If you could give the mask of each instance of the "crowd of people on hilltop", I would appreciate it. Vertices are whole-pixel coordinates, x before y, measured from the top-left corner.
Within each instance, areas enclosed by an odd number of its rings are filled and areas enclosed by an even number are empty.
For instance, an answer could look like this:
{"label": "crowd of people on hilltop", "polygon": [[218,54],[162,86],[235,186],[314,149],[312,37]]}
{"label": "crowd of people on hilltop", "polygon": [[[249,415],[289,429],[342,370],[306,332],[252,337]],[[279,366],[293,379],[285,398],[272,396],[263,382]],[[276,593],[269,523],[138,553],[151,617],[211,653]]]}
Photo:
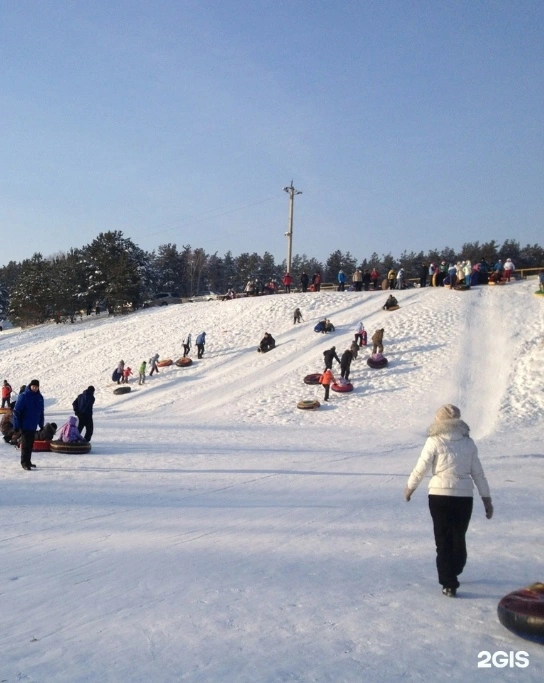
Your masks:
{"label": "crowd of people on hilltop", "polygon": [[[507,258],[504,263],[499,259],[493,264],[489,264],[483,256],[475,265],[469,260],[458,261],[454,264],[444,261],[427,263],[423,261],[419,268],[419,286],[446,286],[486,284],[490,281],[510,281],[514,276],[515,266],[511,258]],[[391,267],[382,276],[376,267],[370,268],[357,267],[350,276],[341,268],[335,277],[335,286],[337,291],[368,291],[382,289],[394,289],[401,290],[414,285],[418,278],[408,278],[405,267]],[[297,283],[291,273],[286,272],[280,281],[273,279],[265,283],[257,278],[248,280],[244,289],[244,296],[253,296],[267,294],[274,294],[280,291],[291,293],[295,291],[305,292],[320,292],[324,279],[319,271],[314,272],[311,276],[303,269]],[[224,300],[237,297],[230,289],[231,295],[223,297]]]}

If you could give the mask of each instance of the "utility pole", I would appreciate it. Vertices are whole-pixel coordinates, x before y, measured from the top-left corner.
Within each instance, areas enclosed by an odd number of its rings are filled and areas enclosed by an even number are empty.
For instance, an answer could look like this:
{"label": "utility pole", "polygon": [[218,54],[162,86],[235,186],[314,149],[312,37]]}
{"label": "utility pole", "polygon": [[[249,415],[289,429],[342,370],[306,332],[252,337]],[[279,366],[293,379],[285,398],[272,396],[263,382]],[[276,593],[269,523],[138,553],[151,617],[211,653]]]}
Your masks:
{"label": "utility pole", "polygon": [[293,221],[294,201],[294,196],[303,193],[295,189],[293,185],[293,181],[291,181],[291,185],[282,189],[289,194],[290,201],[289,204],[289,217],[288,230],[285,234],[288,240],[287,257],[287,263],[286,272],[291,274],[292,252]]}

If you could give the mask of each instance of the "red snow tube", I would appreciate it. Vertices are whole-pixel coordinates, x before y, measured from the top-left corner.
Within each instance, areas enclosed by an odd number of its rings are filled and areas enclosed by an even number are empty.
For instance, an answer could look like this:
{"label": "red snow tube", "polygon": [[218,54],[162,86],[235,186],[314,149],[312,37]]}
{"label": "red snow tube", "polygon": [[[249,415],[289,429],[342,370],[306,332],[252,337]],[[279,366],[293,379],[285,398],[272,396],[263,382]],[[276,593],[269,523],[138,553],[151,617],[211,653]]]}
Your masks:
{"label": "red snow tube", "polygon": [[44,440],[35,440],[34,442],[32,451],[35,452],[49,452],[50,450],[50,441]]}
{"label": "red snow tube", "polygon": [[502,598],[498,605],[498,618],[502,625],[520,637],[544,644],[544,583],[537,582],[525,588],[514,591]]}
{"label": "red snow tube", "polygon": [[[35,440],[33,444],[32,452],[50,452],[50,441],[40,440]],[[20,449],[21,446],[19,442],[16,447]]]}
{"label": "red snow tube", "polygon": [[187,357],[183,357],[178,359],[174,364],[178,367],[186,367],[191,366],[193,362],[191,358]]}
{"label": "red snow tube", "polygon": [[159,361],[157,362],[157,366],[160,367],[166,367],[172,365],[173,363],[172,359],[164,359],[166,360]]}
{"label": "red snow tube", "polygon": [[91,444],[85,441],[81,442],[64,442],[56,440],[50,442],[50,451],[67,454],[82,454],[87,453],[91,451]]}
{"label": "red snow tube", "polygon": [[386,357],[381,354],[372,354],[367,360],[367,365],[373,369],[380,369],[385,367],[388,365],[388,361]]}
{"label": "red snow tube", "polygon": [[351,392],[353,389],[353,385],[349,382],[345,382],[347,383],[341,384],[333,383],[331,386],[332,390],[336,392]]}
{"label": "red snow tube", "polygon": [[321,374],[319,373],[315,373],[317,374],[311,374],[307,375],[304,379],[304,383],[311,385],[315,385],[320,383]]}

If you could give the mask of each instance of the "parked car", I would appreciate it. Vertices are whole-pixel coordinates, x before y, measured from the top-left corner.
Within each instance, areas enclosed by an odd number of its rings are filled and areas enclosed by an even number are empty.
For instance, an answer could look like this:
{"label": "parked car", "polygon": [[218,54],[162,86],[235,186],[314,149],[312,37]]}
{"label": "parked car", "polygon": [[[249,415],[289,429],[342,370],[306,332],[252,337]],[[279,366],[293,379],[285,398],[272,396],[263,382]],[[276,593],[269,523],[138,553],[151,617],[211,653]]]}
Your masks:
{"label": "parked car", "polygon": [[143,307],[146,308],[160,306],[166,306],[170,304],[181,304],[182,300],[181,296],[177,293],[162,292],[154,295],[152,299],[148,300],[143,303]]}
{"label": "parked car", "polygon": [[192,296],[187,299],[188,302],[195,302],[216,300],[221,299],[222,295],[218,293],[217,293],[210,290],[206,291],[202,291]]}

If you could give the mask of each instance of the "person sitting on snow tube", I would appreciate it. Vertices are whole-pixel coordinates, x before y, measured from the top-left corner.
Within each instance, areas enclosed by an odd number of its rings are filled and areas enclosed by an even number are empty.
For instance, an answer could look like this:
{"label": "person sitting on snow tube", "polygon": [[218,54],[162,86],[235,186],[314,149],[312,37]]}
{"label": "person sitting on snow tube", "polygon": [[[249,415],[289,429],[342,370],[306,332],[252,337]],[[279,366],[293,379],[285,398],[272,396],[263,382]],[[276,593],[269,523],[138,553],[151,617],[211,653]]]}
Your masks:
{"label": "person sitting on snow tube", "polygon": [[388,310],[394,306],[398,306],[398,302],[396,298],[392,295],[390,295],[387,300],[383,307],[384,310]]}
{"label": "person sitting on snow tube", "polygon": [[68,421],[61,429],[59,433],[58,440],[62,442],[68,443],[81,442],[85,442],[85,440],[77,428],[76,424],[77,420],[77,417],[71,416]]}
{"label": "person sitting on snow tube", "polygon": [[275,339],[267,331],[264,336],[259,345],[258,351],[264,353],[265,353],[274,348],[275,348]]}
{"label": "person sitting on snow tube", "polygon": [[57,430],[57,424],[53,422],[51,423],[47,422],[42,429],[36,431],[35,440],[42,441],[52,441]]}
{"label": "person sitting on snow tube", "polygon": [[334,326],[329,319],[326,319],[325,322],[325,327],[324,332],[328,333],[329,332],[333,332],[335,331],[335,327]]}
{"label": "person sitting on snow tube", "polygon": [[325,331],[326,320],[322,320],[317,323],[314,328],[314,332],[318,332],[324,333]]}

